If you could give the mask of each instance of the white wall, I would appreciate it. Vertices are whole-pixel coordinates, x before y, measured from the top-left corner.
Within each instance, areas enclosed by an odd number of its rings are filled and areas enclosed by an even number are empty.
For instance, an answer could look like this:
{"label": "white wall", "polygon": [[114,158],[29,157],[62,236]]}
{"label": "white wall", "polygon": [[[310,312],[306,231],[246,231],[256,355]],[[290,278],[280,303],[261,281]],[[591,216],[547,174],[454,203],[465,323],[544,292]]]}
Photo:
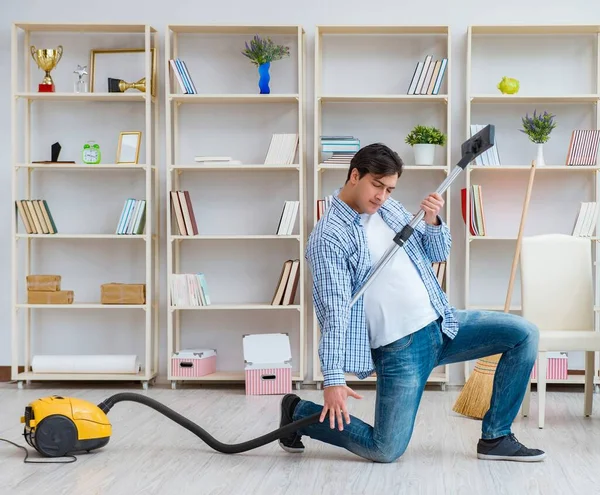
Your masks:
{"label": "white wall", "polygon": [[[452,132],[454,137],[453,162],[457,159],[460,142],[464,139],[465,119],[465,73],[466,29],[469,24],[506,23],[598,23],[600,19],[596,2],[592,0],[573,0],[567,3],[547,2],[540,8],[531,0],[506,0],[498,2],[432,0],[423,4],[405,1],[367,2],[352,0],[324,1],[320,6],[313,0],[292,3],[269,0],[253,2],[179,2],[175,4],[153,0],[137,3],[108,0],[96,4],[63,0],[48,1],[30,0],[11,3],[12,13],[3,4],[0,29],[0,87],[0,164],[0,185],[5,208],[0,209],[0,229],[4,233],[0,247],[0,259],[4,260],[0,300],[0,365],[10,365],[10,220],[13,209],[11,204],[10,37],[11,22],[124,22],[153,24],[162,34],[167,23],[274,23],[303,25],[307,32],[307,123],[308,178],[312,179],[312,69],[314,49],[313,37],[315,24],[450,24],[452,31],[452,96],[453,107]],[[39,333],[40,343],[50,352],[69,352],[82,341],[101,351],[103,346],[122,341],[123,348],[142,354],[128,338],[119,337],[130,322],[135,322],[135,313],[100,311],[94,314],[95,322],[83,326],[80,314],[45,312],[44,331]],[[134,280],[141,266],[128,267],[125,273],[118,269],[105,273],[111,264],[98,262],[112,245],[100,243],[81,258],[77,243],[46,241],[45,247],[56,250],[65,264],[52,266],[83,299],[90,286],[80,275],[92,264],[94,282],[107,277],[119,277],[121,281]],[[33,150],[41,154],[55,139],[60,139],[65,149],[78,150],[86,133],[83,126],[93,126],[95,118],[110,119],[109,109],[101,113],[76,118],[66,112],[51,122],[42,119],[40,126],[52,123],[55,132],[37,135]],[[464,178],[459,178],[453,189],[453,255],[452,304],[462,308],[464,287],[463,275],[464,229],[460,213],[459,190]],[[161,374],[165,374],[166,352],[166,316],[161,310]],[[551,62],[544,59],[536,77],[529,80],[543,87],[548,84],[545,72]],[[570,224],[573,214],[557,208],[549,213],[564,226]],[[486,287],[497,295],[506,292],[505,280],[501,276]],[[53,210],[64,212],[63,225],[69,224],[65,205],[58,196],[52,196]],[[361,65],[350,66],[348,77],[359,79],[373,75],[363,73]],[[157,94],[163,95],[163,47],[161,42],[159,56],[160,86]],[[462,366],[452,366],[451,383],[461,383]],[[121,261],[126,263],[134,258],[132,247],[125,243]],[[566,186],[568,195],[581,193],[579,181]],[[70,186],[75,199],[84,200],[85,194],[77,189],[77,180]],[[106,218],[118,216],[121,204],[115,203]],[[53,185],[72,176],[56,174]],[[58,132],[63,125],[77,131],[72,134]],[[237,192],[234,188],[224,200],[235,201]],[[394,140],[401,152],[407,152],[397,135]],[[94,230],[94,225],[70,225],[69,227]],[[163,106],[161,102],[161,140],[164,135]],[[164,227],[164,195],[161,189],[161,213]],[[386,131],[381,139],[374,132],[372,140],[391,139]],[[135,121],[120,121],[119,126],[134,126]],[[127,191],[128,183],[114,183],[123,191]],[[164,261],[163,255],[161,283],[165,288]],[[165,290],[162,290],[161,307],[166,306]],[[310,380],[312,366],[309,352],[308,376]],[[76,67],[69,67],[62,67],[66,75]],[[41,78],[40,71],[32,71],[33,78]],[[526,182],[519,180],[514,187],[524,187]],[[131,315],[131,320],[118,319],[124,314]],[[105,146],[106,153],[114,153],[114,149]],[[160,157],[164,156],[164,146],[161,142]],[[509,219],[518,219],[514,210]],[[553,150],[559,158],[563,150]],[[572,113],[574,123],[578,121],[577,115]],[[561,81],[555,79],[551,83],[560,85]],[[40,259],[39,271],[45,266]],[[124,175],[130,181],[134,175]],[[310,181],[307,190],[313,191]],[[164,190],[164,176],[160,185]],[[162,157],[158,163],[163,168]],[[309,205],[313,202],[309,193]]]}

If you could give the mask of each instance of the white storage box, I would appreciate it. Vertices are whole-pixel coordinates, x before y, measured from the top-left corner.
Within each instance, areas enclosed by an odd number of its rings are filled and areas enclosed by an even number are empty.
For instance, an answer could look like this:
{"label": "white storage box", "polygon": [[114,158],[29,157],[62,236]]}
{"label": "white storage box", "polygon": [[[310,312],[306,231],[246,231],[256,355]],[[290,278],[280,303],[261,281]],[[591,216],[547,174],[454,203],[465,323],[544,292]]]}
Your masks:
{"label": "white storage box", "polygon": [[216,372],[216,349],[185,349],[173,353],[171,360],[171,373],[173,376],[180,377],[194,378],[204,376]]}
{"label": "white storage box", "polygon": [[245,363],[245,385],[246,395],[273,395],[290,393],[292,389],[292,379],[291,352],[289,335],[282,333],[264,334],[244,335],[243,340],[243,348]]}

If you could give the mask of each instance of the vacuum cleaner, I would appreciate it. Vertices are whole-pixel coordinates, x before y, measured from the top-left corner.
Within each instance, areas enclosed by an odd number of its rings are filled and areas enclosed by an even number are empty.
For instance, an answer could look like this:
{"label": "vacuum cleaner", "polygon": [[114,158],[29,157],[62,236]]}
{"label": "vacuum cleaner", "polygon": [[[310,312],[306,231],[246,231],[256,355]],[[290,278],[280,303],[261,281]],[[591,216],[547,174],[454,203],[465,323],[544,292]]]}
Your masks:
{"label": "vacuum cleaner", "polygon": [[[38,399],[26,406],[24,415],[20,418],[24,426],[24,436],[27,443],[45,457],[60,457],[97,450],[107,445],[112,433],[112,427],[107,415],[115,404],[125,401],[136,402],[152,408],[185,428],[197,436],[213,449],[221,453],[230,454],[240,453],[257,448],[284,437],[302,428],[319,421],[321,412],[299,420],[259,437],[238,444],[226,444],[217,440],[197,424],[161,403],[142,394],[124,392],[113,395],[96,405],[87,401],[71,397],[51,396]],[[479,155],[494,145],[494,125],[489,125],[462,144],[460,161],[435,192],[442,194],[466,166]],[[425,217],[422,209],[394,238],[394,242],[374,267],[366,281],[352,299],[351,306],[355,303],[390,260],[398,249],[404,245],[414,232],[414,227]]]}

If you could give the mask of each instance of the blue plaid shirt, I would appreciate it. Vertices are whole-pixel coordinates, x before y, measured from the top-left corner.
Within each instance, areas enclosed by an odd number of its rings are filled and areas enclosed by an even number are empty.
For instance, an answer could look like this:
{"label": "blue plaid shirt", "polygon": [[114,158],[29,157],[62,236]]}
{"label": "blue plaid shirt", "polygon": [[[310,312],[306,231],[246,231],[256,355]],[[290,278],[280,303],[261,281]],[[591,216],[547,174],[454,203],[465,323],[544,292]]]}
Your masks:
{"label": "blue plaid shirt", "polygon": [[[313,280],[313,301],[321,332],[319,354],[325,387],[345,384],[345,372],[353,373],[361,380],[373,374],[374,369],[362,295],[351,308],[351,299],[364,283],[372,267],[367,241],[358,213],[341,200],[335,194],[329,207],[309,236],[306,251],[306,258],[311,268]],[[432,269],[432,263],[447,260],[451,246],[451,237],[448,227],[440,218],[440,225],[434,226],[422,221],[416,226],[413,234],[403,247],[421,275],[433,306],[439,315],[443,316],[442,331],[453,339],[458,330],[458,324],[446,295],[441,288]],[[378,211],[387,225],[397,232],[415,216],[396,200],[389,198]]]}

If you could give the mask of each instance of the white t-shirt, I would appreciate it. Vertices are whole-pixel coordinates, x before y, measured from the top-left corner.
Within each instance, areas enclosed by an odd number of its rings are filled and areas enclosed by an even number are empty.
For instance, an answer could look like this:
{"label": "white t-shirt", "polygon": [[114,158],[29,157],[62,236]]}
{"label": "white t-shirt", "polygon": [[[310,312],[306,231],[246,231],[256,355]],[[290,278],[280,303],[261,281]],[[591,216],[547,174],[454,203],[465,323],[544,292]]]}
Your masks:
{"label": "white t-shirt", "polygon": [[[420,329],[436,319],[438,315],[431,303],[427,290],[416,267],[408,256],[404,248],[397,250],[394,256],[374,280],[364,294],[364,305],[371,346],[375,348],[391,343]],[[365,230],[372,263],[375,264],[392,244],[395,233],[384,221],[379,212],[371,215],[361,214],[361,222]]]}

